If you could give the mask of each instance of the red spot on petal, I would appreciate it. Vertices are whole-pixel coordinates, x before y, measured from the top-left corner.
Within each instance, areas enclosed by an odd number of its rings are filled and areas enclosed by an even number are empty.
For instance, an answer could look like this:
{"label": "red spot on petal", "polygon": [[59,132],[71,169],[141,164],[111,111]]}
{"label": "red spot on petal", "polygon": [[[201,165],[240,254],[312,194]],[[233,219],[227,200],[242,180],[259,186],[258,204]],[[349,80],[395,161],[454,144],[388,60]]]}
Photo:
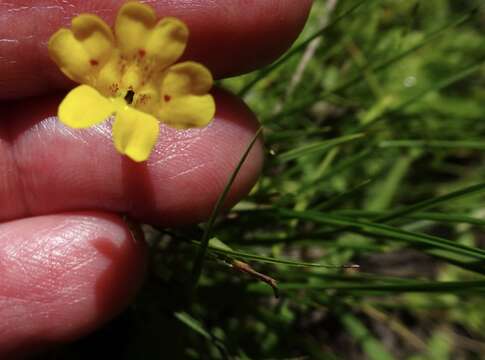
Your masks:
{"label": "red spot on petal", "polygon": [[164,98],[165,102],[169,102],[171,100],[171,96],[167,95],[164,95]]}
{"label": "red spot on petal", "polygon": [[90,63],[92,66],[97,66],[99,64],[97,60],[93,59],[92,60],[91,58]]}
{"label": "red spot on petal", "polygon": [[146,54],[146,51],[144,49],[140,49],[138,50],[139,56],[143,58]]}

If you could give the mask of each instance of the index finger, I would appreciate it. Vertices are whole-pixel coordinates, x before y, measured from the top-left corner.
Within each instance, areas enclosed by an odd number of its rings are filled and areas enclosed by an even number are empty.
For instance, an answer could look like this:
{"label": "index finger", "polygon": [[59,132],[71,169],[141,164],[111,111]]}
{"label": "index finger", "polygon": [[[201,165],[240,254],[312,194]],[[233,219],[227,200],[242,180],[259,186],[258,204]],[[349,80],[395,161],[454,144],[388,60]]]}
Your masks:
{"label": "index finger", "polygon": [[[150,1],[159,16],[176,16],[188,24],[191,33],[185,58],[200,62],[210,68],[216,78],[231,76],[250,71],[273,61],[290,46],[302,28],[311,5],[311,0],[276,0],[254,1],[228,0],[163,1]],[[67,1],[47,0],[23,0],[12,2],[0,2],[0,99],[15,98],[36,95],[57,88],[63,88],[70,85],[69,81],[64,77],[48,57],[47,48],[47,40],[59,27],[68,27],[72,17],[84,12],[96,13],[111,25],[123,0],[96,1],[76,0]]]}

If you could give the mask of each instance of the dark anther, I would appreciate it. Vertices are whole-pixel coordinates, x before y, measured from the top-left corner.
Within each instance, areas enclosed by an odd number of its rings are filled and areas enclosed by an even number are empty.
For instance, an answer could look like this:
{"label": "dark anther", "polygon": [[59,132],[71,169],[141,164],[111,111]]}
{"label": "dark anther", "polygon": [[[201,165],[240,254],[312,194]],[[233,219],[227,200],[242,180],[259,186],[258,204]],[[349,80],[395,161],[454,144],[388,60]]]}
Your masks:
{"label": "dark anther", "polygon": [[126,104],[130,104],[134,101],[133,100],[135,94],[133,90],[128,90],[124,98],[124,100],[128,103]]}

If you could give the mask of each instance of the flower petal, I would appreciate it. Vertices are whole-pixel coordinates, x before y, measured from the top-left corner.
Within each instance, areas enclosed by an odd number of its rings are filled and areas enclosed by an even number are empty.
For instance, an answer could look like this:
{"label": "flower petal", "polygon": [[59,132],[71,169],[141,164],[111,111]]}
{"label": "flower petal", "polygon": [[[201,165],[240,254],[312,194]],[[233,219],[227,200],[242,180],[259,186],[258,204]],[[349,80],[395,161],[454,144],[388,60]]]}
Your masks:
{"label": "flower petal", "polygon": [[187,26],[181,21],[175,18],[168,17],[156,22],[156,15],[152,8],[148,6],[134,2],[129,2],[122,7],[118,14],[115,26],[116,37],[123,56],[128,59],[132,59],[137,58],[139,62],[146,64],[149,70],[157,70],[162,69],[172,64],[181,56],[185,49],[189,34]]}
{"label": "flower petal", "polygon": [[170,67],[166,72],[162,82],[162,98],[164,95],[173,96],[177,96],[190,94],[197,95],[204,95],[209,91],[213,84],[213,79],[209,70],[201,64],[194,62],[189,61],[180,63]]}
{"label": "flower petal", "polygon": [[93,59],[98,61],[100,66],[108,60],[114,48],[114,38],[110,28],[102,19],[95,15],[89,14],[82,14],[72,19],[72,31],[74,35],[83,45],[85,49],[93,58]]}
{"label": "flower petal", "polygon": [[201,96],[187,95],[172,99],[169,103],[163,106],[159,114],[159,120],[169,126],[179,129],[186,129],[196,127],[204,127],[213,119],[215,112],[215,103],[213,97],[209,94]]}
{"label": "flower petal", "polygon": [[150,29],[156,24],[156,17],[155,13],[151,7],[135,2],[129,2],[120,7],[115,24],[115,33],[118,45],[122,53],[125,57],[130,58],[137,55],[140,48],[143,48],[148,37]]}
{"label": "flower petal", "polygon": [[175,128],[184,129],[194,127],[202,127],[208,124],[214,116],[215,112],[215,103],[213,97],[207,93],[211,88],[213,81],[211,74],[203,65],[192,62],[184,62],[170,67],[167,71],[161,86],[161,99],[162,105],[159,112],[159,120],[164,123]]}
{"label": "flower petal", "polygon": [[87,85],[80,85],[69,92],[58,107],[58,116],[60,121],[69,126],[75,128],[86,128],[92,126],[101,122],[114,113],[115,107],[114,103],[100,94],[97,90]]}
{"label": "flower petal", "polygon": [[128,106],[124,106],[123,108],[118,110],[117,115],[112,128],[114,145],[119,152],[128,156],[133,160],[138,162],[145,161],[149,156],[158,138],[159,130],[159,121],[154,117]]}
{"label": "flower petal", "polygon": [[147,60],[155,64],[158,69],[162,69],[172,64],[182,55],[185,50],[189,35],[189,31],[186,25],[181,21],[175,18],[167,17],[160,20],[150,34],[145,45],[146,56]]}
{"label": "flower petal", "polygon": [[109,59],[114,49],[114,39],[110,29],[99,17],[89,14],[83,14],[76,17],[72,20],[72,30],[65,29],[61,29],[54,34],[50,39],[48,45],[49,53],[51,57],[68,77],[77,82],[92,84],[96,74]]}

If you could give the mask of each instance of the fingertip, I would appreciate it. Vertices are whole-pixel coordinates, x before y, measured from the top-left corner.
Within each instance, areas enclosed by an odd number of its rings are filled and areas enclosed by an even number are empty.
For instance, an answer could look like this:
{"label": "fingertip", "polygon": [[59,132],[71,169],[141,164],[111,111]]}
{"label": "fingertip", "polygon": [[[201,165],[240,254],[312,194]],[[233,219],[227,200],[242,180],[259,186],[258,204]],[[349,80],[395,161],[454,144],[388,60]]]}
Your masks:
{"label": "fingertip", "polygon": [[[109,121],[85,130],[71,129],[61,124],[54,116],[59,98],[36,99],[10,107],[6,114],[8,120],[0,124],[0,147],[3,132],[7,133],[0,157],[0,166],[10,176],[0,179],[0,198],[9,199],[8,204],[0,209],[0,219],[6,220],[25,216],[84,209],[93,209],[128,214],[140,220],[164,226],[173,226],[197,223],[208,218],[217,199],[259,126],[255,116],[241,100],[226,91],[215,89],[216,113],[214,120],[206,127],[181,131],[161,125],[159,140],[148,162],[136,163],[122,156],[114,149]],[[229,208],[248,193],[259,177],[263,162],[262,143],[260,139],[253,147],[232,186],[226,203]]]}
{"label": "fingertip", "polygon": [[2,320],[0,324],[0,358],[19,358],[23,355],[60,343],[73,340],[90,332],[111,318],[128,305],[141,284],[144,272],[144,247],[141,241],[135,240],[126,224],[117,216],[105,213],[86,212],[44,216],[18,220],[0,225],[0,266],[2,273],[0,280],[0,316]]}

